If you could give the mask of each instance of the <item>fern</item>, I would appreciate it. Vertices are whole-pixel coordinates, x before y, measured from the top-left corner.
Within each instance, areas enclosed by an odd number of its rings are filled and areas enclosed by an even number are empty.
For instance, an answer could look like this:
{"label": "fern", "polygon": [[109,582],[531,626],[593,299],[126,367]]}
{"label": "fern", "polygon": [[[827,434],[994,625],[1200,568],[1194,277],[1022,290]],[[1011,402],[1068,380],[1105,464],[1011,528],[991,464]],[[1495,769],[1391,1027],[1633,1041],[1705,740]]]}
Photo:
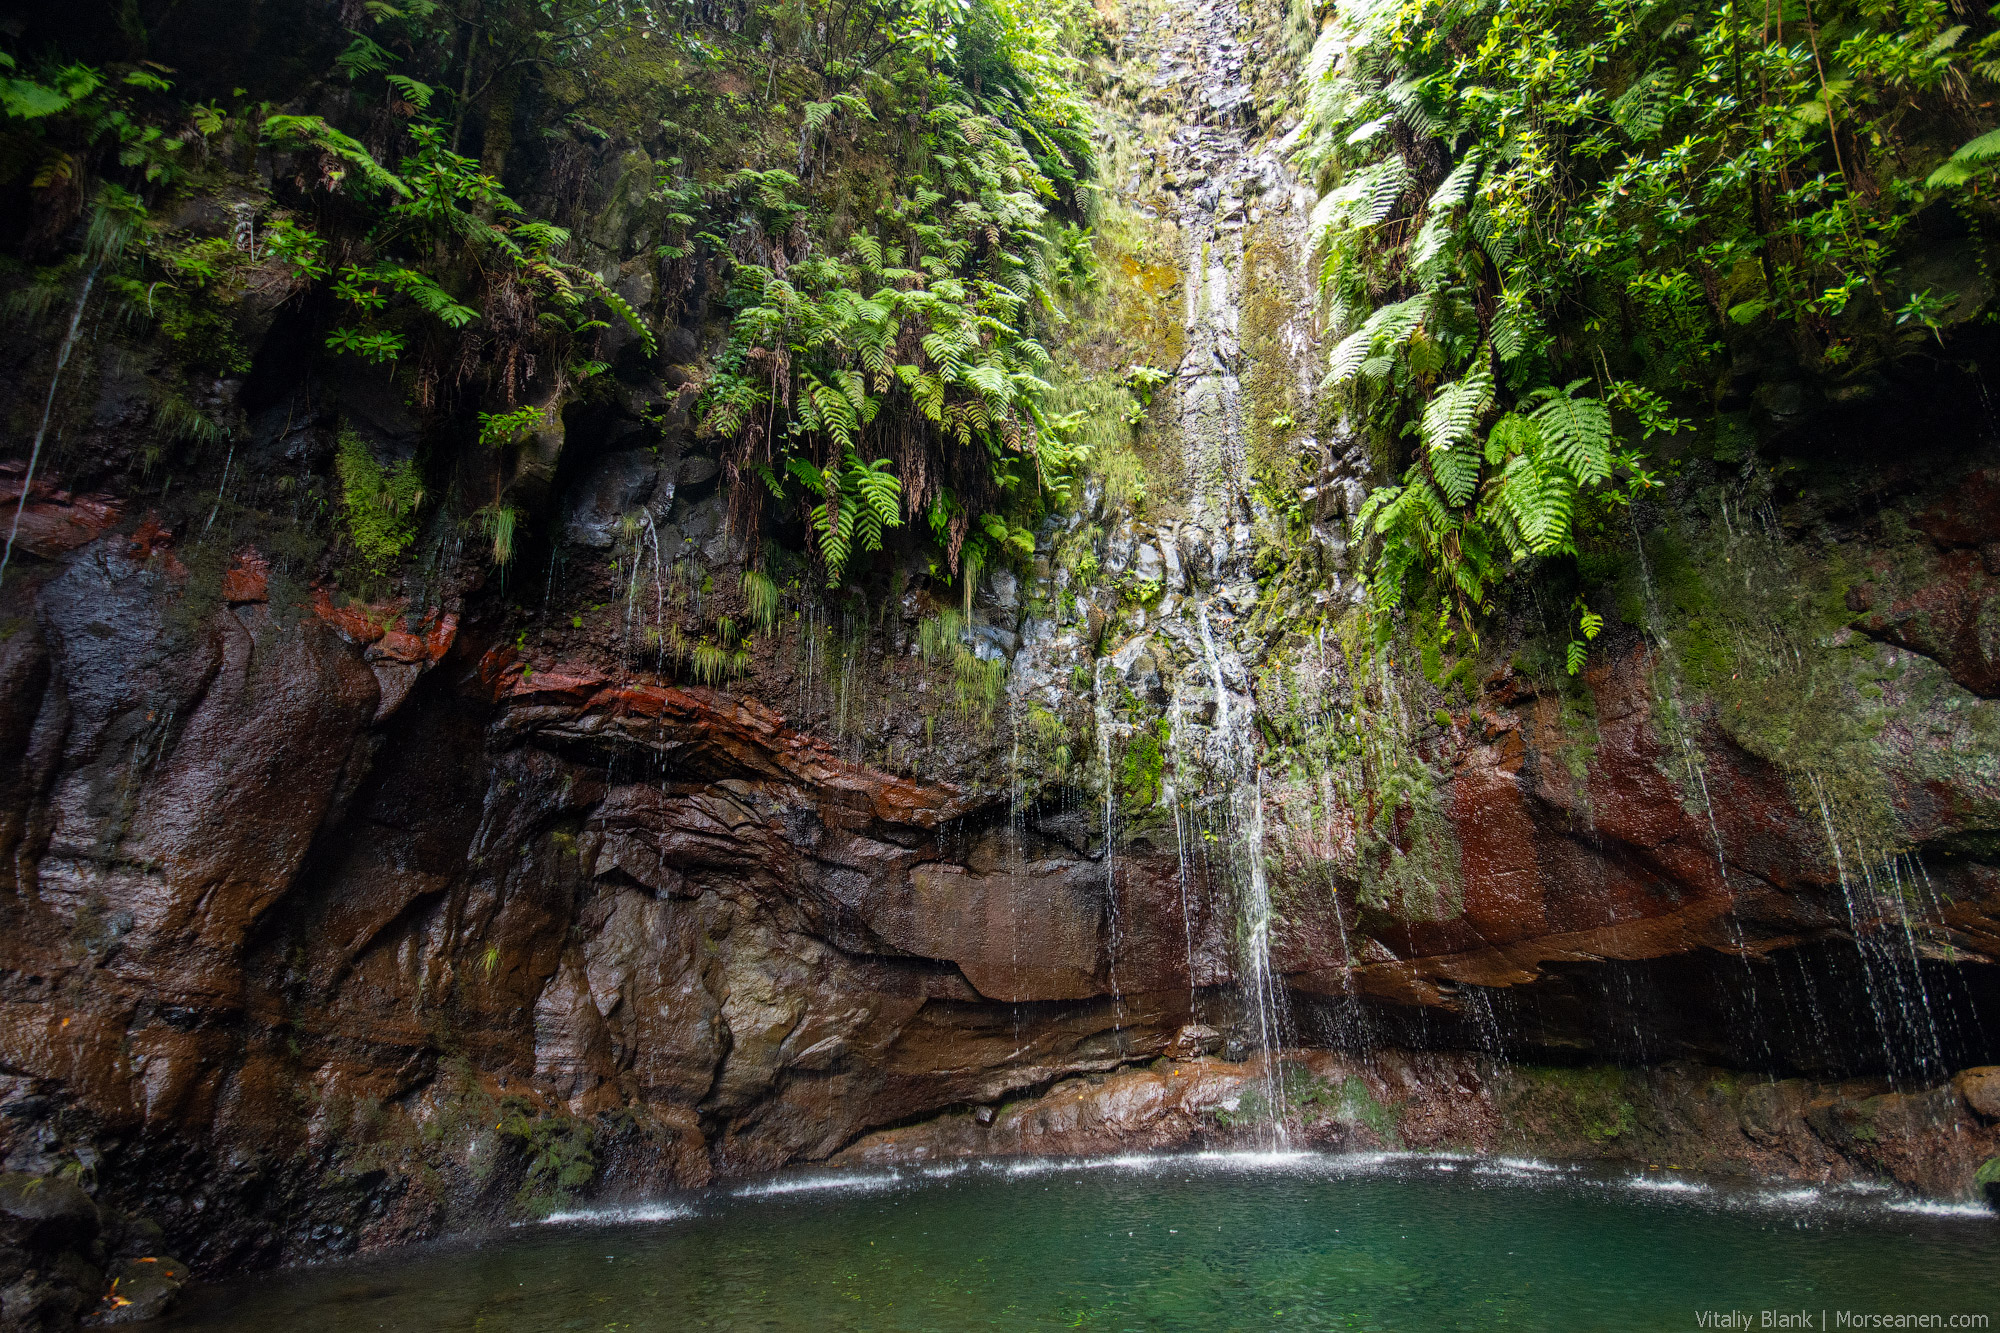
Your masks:
{"label": "fern", "polygon": [[1483,163],[1483,155],[1474,149],[1450,172],[1433,193],[1426,206],[1430,212],[1440,212],[1456,207],[1464,201],[1477,180]]}
{"label": "fern", "polygon": [[1611,117],[1635,143],[1646,143],[1659,136],[1671,106],[1671,96],[1675,82],[1673,70],[1663,67],[1657,67],[1636,78],[1610,106]]}
{"label": "fern", "polygon": [[261,131],[264,141],[274,147],[284,149],[312,148],[328,154],[360,172],[362,178],[371,185],[407,199],[413,198],[412,191],[403,180],[380,165],[358,141],[331,126],[322,117],[298,115],[271,115],[262,122]]}
{"label": "fern", "polygon": [[654,333],[628,301],[614,291],[595,273],[584,270],[586,279],[598,296],[641,340],[649,355],[656,354],[658,345]]}
{"label": "fern", "polygon": [[1589,485],[1609,479],[1611,468],[1612,423],[1607,405],[1601,399],[1575,398],[1575,391],[1586,382],[1578,379],[1561,390],[1543,390],[1547,398],[1531,417],[1542,438],[1579,485]]}
{"label": "fern", "polygon": [[1439,391],[1424,409],[1421,434],[1432,471],[1449,504],[1462,505],[1470,501],[1479,481],[1480,453],[1470,447],[1477,424],[1492,402],[1494,385],[1488,357],[1483,348],[1467,376]]}
{"label": "fern", "polygon": [[478,316],[477,311],[458,302],[424,274],[405,267],[374,270],[375,275],[408,297],[428,314],[452,329],[462,328]]}
{"label": "fern", "polygon": [[901,484],[885,458],[867,464],[850,448],[843,463],[820,469],[795,456],[787,461],[788,470],[824,498],[814,509],[814,524],[829,587],[838,587],[853,553],[880,551],[885,530],[901,525]]}
{"label": "fern", "polygon": [[1537,349],[1541,341],[1541,329],[1532,307],[1518,292],[1504,293],[1492,327],[1493,348],[1503,364],[1513,362]]}
{"label": "fern", "polygon": [[1349,380],[1359,371],[1378,341],[1394,344],[1405,340],[1421,321],[1427,298],[1421,295],[1375,310],[1362,325],[1338,344],[1332,355],[1330,372],[1326,382],[1329,387]]}

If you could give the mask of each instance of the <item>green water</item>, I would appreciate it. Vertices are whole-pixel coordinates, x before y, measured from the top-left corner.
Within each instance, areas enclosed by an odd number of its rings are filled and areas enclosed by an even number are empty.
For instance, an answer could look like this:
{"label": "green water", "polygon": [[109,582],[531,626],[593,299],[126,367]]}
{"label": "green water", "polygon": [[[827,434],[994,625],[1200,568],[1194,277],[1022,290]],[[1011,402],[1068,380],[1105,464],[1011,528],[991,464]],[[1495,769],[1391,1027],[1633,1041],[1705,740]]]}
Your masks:
{"label": "green water", "polygon": [[656,1205],[647,1220],[592,1218],[516,1228],[494,1239],[424,1247],[387,1258],[266,1276],[206,1292],[168,1328],[236,1333],[372,1330],[832,1330],[1699,1329],[1704,1310],[1742,1311],[1760,1329],[1764,1311],[1806,1312],[1838,1329],[1840,1314],[1984,1315],[2000,1328],[2000,1218],[1897,1202],[1889,1196],[1729,1188],[1660,1173],[1597,1173],[1463,1158],[1270,1156],[1118,1158],[1094,1163],[1020,1162],[891,1174],[794,1176]]}

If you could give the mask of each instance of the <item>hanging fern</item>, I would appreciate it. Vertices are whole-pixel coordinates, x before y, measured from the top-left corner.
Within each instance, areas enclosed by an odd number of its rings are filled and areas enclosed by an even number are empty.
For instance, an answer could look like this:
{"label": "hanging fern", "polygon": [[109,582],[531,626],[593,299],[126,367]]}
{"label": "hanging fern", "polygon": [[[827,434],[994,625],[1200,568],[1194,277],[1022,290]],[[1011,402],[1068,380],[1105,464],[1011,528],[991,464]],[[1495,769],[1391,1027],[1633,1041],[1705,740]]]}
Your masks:
{"label": "hanging fern", "polygon": [[741,576],[740,587],[749,616],[761,631],[768,632],[775,626],[783,601],[777,583],[760,571],[746,569]]}
{"label": "hanging fern", "polygon": [[854,552],[880,551],[884,531],[901,525],[902,487],[885,458],[867,464],[850,448],[843,462],[821,469],[796,456],[787,461],[790,473],[823,498],[812,508],[814,526],[827,576],[827,587],[838,587]]}

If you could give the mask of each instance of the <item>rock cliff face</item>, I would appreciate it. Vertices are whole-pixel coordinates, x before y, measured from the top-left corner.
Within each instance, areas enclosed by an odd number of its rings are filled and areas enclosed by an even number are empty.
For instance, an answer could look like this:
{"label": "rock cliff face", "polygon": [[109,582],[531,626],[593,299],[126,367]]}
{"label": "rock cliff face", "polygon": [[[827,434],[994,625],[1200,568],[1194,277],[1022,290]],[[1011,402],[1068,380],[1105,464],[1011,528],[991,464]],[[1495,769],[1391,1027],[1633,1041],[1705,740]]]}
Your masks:
{"label": "rock cliff face", "polygon": [[[1146,828],[1107,849],[1098,807],[1019,809],[1002,794],[872,769],[741,693],[646,683],[586,666],[524,671],[515,654],[447,624],[392,639],[359,613],[277,614],[246,574],[234,602],[172,639],[127,534],[110,531],[65,555],[6,648],[9,823],[4,1017],[12,1168],[46,1167],[87,1146],[192,1258],[219,1267],[390,1240],[465,1221],[517,1185],[489,1128],[513,1095],[557,1111],[554,1134],[588,1135],[612,1187],[635,1192],[837,1154],[879,1127],[1034,1094],[1056,1081],[1150,1059],[1197,1018],[1240,1026],[1234,890],[1222,861],[1189,867]],[[1272,952],[1295,1004],[1296,1040],[1642,1061],[1699,1056],[1754,1070],[1942,1076],[1985,1050],[2000,899],[1977,845],[1992,805],[1979,699],[1930,658],[1872,642],[1862,651],[1902,672],[1930,727],[1890,732],[1881,752],[1895,809],[1936,853],[1916,884],[1842,894],[1824,826],[1777,770],[1712,725],[1697,733],[1708,804],[1676,791],[1644,647],[1609,659],[1588,676],[1597,743],[1578,773],[1567,766],[1556,703],[1502,672],[1481,687],[1481,722],[1433,729],[1463,886],[1453,909],[1408,915],[1278,876],[1285,911]],[[1911,1184],[1965,1192],[1981,1136],[1932,1143]],[[1116,1125],[1043,1146],[1100,1148]],[[1420,1058],[1401,1077],[1416,1087],[1440,1075]],[[1140,1122],[1134,1141],[1176,1135]]]}
{"label": "rock cliff face", "polygon": [[[897,582],[858,615],[801,598],[769,626],[745,675],[712,689],[652,668],[618,611],[671,586],[732,610],[742,555],[683,393],[713,331],[692,314],[668,336],[676,367],[536,441],[551,546],[539,611],[476,581],[379,602],[291,582],[280,530],[248,525],[224,553],[142,495],[80,493],[0,470],[0,497],[23,515],[0,598],[0,1142],[6,1171],[89,1182],[65,1233],[16,1227],[77,1259],[72,1294],[159,1245],[214,1272],[337,1253],[483,1223],[581,1191],[633,1195],[806,1160],[885,1161],[912,1152],[1086,1151],[1257,1136],[1288,1115],[1302,1141],[1609,1155],[1813,1177],[1886,1176],[1920,1191],[1963,1196],[2000,1146],[1988,1073],[2000,1034],[2000,475],[1976,418],[1950,398],[1893,462],[1846,463],[1843,442],[1882,423],[1833,420],[1798,449],[1827,466],[1810,492],[1701,467],[1635,520],[1636,558],[1603,576],[1620,618],[1579,678],[1549,667],[1533,605],[1506,608],[1497,644],[1453,667],[1415,637],[1401,651],[1298,626],[1355,598],[1350,520],[1373,470],[1364,448],[1330,438],[1298,513],[1278,514],[1250,481],[1261,439],[1307,417],[1318,352],[1300,246],[1310,197],[1292,181],[1258,70],[1285,40],[1279,17],[1206,5],[1133,10],[1105,96],[1119,222],[1147,240],[1080,343],[1107,361],[1143,350],[1163,371],[1155,494],[1144,508],[1100,487],[1038,531],[1036,555],[977,589],[960,679],[1004,662],[1005,683],[984,711],[918,648],[927,603]],[[335,417],[390,451],[415,428],[359,375],[300,417],[268,386],[217,386],[258,408],[252,468],[323,467]],[[93,455],[133,428],[111,356],[86,383]],[[68,1299],[37,1278],[9,1317]],[[652,533],[651,587],[619,558]],[[642,419],[668,432],[657,449],[632,443]]]}

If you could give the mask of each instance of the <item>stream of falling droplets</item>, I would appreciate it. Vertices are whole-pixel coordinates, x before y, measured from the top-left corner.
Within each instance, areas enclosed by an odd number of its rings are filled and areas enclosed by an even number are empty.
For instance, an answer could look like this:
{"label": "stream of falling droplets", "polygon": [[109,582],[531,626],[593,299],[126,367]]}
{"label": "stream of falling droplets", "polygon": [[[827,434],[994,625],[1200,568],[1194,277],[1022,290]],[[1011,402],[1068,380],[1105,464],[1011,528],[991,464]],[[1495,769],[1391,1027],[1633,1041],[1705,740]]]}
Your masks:
{"label": "stream of falling droplets", "polygon": [[1110,659],[1099,658],[1094,669],[1094,706],[1099,755],[1103,778],[1103,799],[1104,861],[1108,957],[1107,978],[1112,994],[1114,1014],[1114,1040],[1121,1055],[1124,1048],[1124,1007],[1118,981],[1117,967],[1120,944],[1120,923],[1116,871],[1116,785],[1112,762],[1111,701],[1104,673]]}
{"label": "stream of falling droplets", "polygon": [[82,317],[98,272],[98,266],[93,266],[85,278],[58,354],[40,422],[33,438],[30,457],[22,482],[22,489],[4,549],[0,554],[0,579],[4,576],[19,530],[22,516],[29,498],[62,375],[77,341]]}

